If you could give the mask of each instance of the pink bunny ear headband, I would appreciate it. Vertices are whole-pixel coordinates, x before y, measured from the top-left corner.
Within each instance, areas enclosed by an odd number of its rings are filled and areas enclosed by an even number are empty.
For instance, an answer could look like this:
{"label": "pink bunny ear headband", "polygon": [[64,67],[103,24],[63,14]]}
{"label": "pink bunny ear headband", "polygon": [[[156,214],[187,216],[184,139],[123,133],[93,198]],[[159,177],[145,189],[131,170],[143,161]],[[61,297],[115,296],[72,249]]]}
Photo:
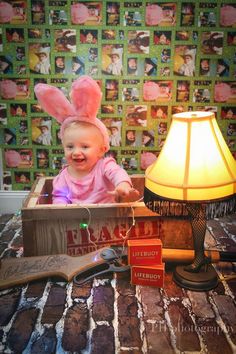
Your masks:
{"label": "pink bunny ear headband", "polygon": [[62,137],[66,127],[69,123],[78,121],[85,122],[95,125],[100,131],[104,139],[106,151],[110,149],[109,142],[109,136],[106,127],[96,116],[101,103],[102,93],[97,82],[88,76],[84,75],[73,82],[70,94],[71,102],[67,99],[59,88],[45,84],[40,83],[35,86],[34,90],[37,98],[43,110],[56,119],[61,125],[60,133]]}

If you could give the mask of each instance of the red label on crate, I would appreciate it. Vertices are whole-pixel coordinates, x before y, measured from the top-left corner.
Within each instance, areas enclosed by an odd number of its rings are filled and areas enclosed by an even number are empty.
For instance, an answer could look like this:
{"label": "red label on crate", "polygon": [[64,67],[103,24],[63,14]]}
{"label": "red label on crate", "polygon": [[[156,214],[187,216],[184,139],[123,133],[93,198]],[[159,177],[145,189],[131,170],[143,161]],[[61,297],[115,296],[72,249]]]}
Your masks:
{"label": "red label on crate", "polygon": [[133,265],[151,265],[155,264],[155,265],[163,263],[162,262],[162,243],[160,239],[143,239],[141,240],[128,240],[128,264]]}
{"label": "red label on crate", "polygon": [[160,287],[163,288],[164,284],[164,263],[161,263],[163,264],[152,266],[132,266],[131,269],[131,283],[135,285],[150,286]]}
{"label": "red label on crate", "polygon": [[[121,235],[125,237],[126,232],[130,226],[128,223],[127,225],[122,223],[118,224],[111,219],[105,223],[105,220],[101,220],[100,224],[97,220],[96,228],[89,227],[90,238],[99,248],[101,247],[113,245],[122,245],[123,241]],[[77,223],[73,228],[72,225],[68,225],[66,229],[66,234],[67,254],[73,256],[77,256],[82,255],[95,250],[94,244],[89,243],[88,234],[87,229],[80,229]],[[138,220],[135,225],[131,230],[129,234],[129,238],[133,239],[138,238],[155,238],[159,237],[159,230],[161,221],[153,220],[148,220]]]}

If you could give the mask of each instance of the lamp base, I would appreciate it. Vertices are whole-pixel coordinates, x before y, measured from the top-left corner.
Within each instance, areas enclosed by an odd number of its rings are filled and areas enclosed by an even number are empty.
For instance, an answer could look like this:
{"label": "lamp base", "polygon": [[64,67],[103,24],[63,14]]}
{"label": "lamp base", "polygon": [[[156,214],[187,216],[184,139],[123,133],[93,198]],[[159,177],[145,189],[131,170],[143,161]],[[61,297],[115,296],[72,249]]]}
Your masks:
{"label": "lamp base", "polygon": [[214,288],[218,285],[218,277],[216,272],[213,266],[210,263],[206,272],[204,269],[199,272],[195,273],[189,272],[184,269],[187,266],[177,266],[173,274],[173,279],[177,285],[178,285],[183,288],[194,291],[208,291]]}

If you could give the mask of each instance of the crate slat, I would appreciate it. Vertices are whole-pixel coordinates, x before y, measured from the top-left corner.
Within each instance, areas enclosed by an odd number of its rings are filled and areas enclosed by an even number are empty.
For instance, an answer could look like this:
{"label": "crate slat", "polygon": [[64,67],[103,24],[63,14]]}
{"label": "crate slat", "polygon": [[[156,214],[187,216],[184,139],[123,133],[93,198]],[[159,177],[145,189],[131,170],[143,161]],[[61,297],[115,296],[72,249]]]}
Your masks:
{"label": "crate slat", "polygon": [[[152,238],[161,238],[164,247],[190,249],[193,247],[192,242],[192,233],[189,221],[161,217],[147,208],[143,202],[134,202],[124,201],[120,203],[108,204],[94,204],[78,205],[74,204],[66,205],[55,205],[51,204],[52,181],[54,177],[41,177],[35,182],[29,195],[25,201],[22,208],[22,222],[24,249],[24,256],[47,255],[65,253],[72,255],[82,255],[95,250],[95,242],[98,248],[113,244],[116,245],[123,244],[123,238],[127,236],[129,239]],[[139,190],[142,196],[144,183],[144,177],[140,175],[132,176],[134,186]],[[80,223],[87,223],[91,216],[91,221],[88,228],[92,242],[89,241],[89,236],[87,230],[80,227]],[[135,225],[132,227],[133,219],[134,214]],[[129,235],[126,234],[130,228]]]}

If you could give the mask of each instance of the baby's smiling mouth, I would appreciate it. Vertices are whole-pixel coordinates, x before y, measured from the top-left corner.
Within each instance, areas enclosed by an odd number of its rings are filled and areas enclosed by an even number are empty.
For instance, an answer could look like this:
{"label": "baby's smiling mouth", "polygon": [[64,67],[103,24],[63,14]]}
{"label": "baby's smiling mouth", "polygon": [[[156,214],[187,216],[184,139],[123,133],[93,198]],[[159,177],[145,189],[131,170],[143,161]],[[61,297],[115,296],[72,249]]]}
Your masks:
{"label": "baby's smiling mouth", "polygon": [[84,162],[86,160],[83,158],[77,158],[72,160],[75,162],[78,163]]}

